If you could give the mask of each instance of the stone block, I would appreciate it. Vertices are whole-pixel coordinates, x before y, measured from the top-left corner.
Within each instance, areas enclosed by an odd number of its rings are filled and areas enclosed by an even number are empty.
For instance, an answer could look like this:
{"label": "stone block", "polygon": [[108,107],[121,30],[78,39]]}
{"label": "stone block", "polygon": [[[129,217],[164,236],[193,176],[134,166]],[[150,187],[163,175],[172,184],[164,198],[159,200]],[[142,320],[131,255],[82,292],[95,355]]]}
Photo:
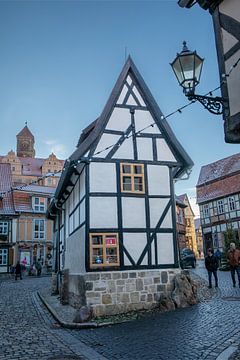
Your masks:
{"label": "stone block", "polygon": [[168,283],[168,275],[167,271],[162,271],[161,274],[161,283],[164,284]]}
{"label": "stone block", "polygon": [[113,273],[112,274],[112,279],[115,280],[116,280],[121,278],[121,273],[117,272]]}
{"label": "stone block", "polygon": [[145,271],[142,271],[138,272],[138,277],[142,277],[141,278],[146,276],[146,272]]}
{"label": "stone block", "polygon": [[113,274],[109,273],[102,273],[101,276],[102,281],[103,280],[107,280],[111,279],[112,276],[111,275]]}
{"label": "stone block", "polygon": [[136,278],[136,272],[132,272],[134,273],[129,273],[129,277],[132,278]]}
{"label": "stone block", "polygon": [[150,278],[145,278],[143,279],[144,285],[149,285],[153,284],[153,278],[152,278],[148,277]]}
{"label": "stone block", "polygon": [[149,292],[153,293],[157,291],[157,285],[149,285],[148,289],[149,287]]}
{"label": "stone block", "polygon": [[126,284],[125,289],[126,287],[126,292],[131,292],[136,291],[136,284],[134,283],[128,283],[130,284]]}
{"label": "stone block", "polygon": [[88,281],[85,283],[85,287],[86,291],[92,291],[93,289],[93,282]]}
{"label": "stone block", "polygon": [[154,279],[154,284],[159,284],[160,282],[160,277],[154,277],[153,281]]}
{"label": "stone block", "polygon": [[147,294],[147,302],[152,302],[153,300],[153,294]]}
{"label": "stone block", "polygon": [[130,293],[130,295],[131,303],[139,303],[139,292],[134,292]]}
{"label": "stone block", "polygon": [[145,302],[147,297],[147,295],[145,294],[141,294],[140,299],[141,302]]}
{"label": "stone block", "polygon": [[127,272],[123,272],[122,275],[122,279],[127,279],[128,277],[128,273]]}
{"label": "stone block", "polygon": [[86,281],[96,281],[100,279],[100,274],[98,273],[89,273],[84,276]]}
{"label": "stone block", "polygon": [[165,292],[166,290],[166,285],[157,285],[157,292]]}
{"label": "stone block", "polygon": [[106,287],[96,287],[95,286],[94,291],[98,291],[97,292],[99,291],[100,292],[106,292],[107,288],[106,290]]}
{"label": "stone block", "polygon": [[138,291],[142,291],[143,289],[143,280],[139,278],[137,278],[136,281],[136,290]]}
{"label": "stone block", "polygon": [[117,286],[117,290],[116,288],[117,293],[120,293],[125,291],[125,286]]}
{"label": "stone block", "polygon": [[87,291],[86,293],[86,297],[89,298],[100,298],[101,294],[98,292],[91,291]]}
{"label": "stone block", "polygon": [[102,304],[112,304],[112,298],[110,294],[102,294]]}
{"label": "stone block", "polygon": [[109,282],[108,280],[108,290],[111,294],[112,293],[116,292],[116,285],[114,280],[110,280]]}
{"label": "stone block", "polygon": [[121,280],[123,279],[119,280],[116,280],[116,285],[124,285],[125,284],[125,280]]}
{"label": "stone block", "polygon": [[129,303],[130,302],[130,298],[128,293],[122,293],[120,297],[120,301],[123,303]]}

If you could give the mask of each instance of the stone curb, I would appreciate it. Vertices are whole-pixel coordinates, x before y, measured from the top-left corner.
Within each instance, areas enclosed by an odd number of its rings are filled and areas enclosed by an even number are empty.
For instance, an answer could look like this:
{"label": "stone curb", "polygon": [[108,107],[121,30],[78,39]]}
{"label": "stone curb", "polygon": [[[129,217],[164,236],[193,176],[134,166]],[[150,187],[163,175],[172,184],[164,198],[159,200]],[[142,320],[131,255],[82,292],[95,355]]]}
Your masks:
{"label": "stone curb", "polygon": [[62,327],[72,329],[79,329],[96,328],[108,326],[112,325],[119,324],[130,321],[132,320],[125,320],[110,322],[101,323],[91,322],[80,323],[68,322],[61,320],[61,319],[58,314],[53,308],[47,301],[44,296],[41,295],[40,292],[37,292],[38,295],[42,302],[46,307],[50,313],[51,313],[54,318]]}

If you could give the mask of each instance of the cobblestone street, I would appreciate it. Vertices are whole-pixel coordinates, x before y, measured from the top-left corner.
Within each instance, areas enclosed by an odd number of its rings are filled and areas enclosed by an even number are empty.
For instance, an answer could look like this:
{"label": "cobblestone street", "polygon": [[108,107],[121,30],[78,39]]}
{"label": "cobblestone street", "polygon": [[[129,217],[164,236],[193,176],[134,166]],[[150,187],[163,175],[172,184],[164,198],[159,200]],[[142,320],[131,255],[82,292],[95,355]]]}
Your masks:
{"label": "cobblestone street", "polygon": [[[94,360],[113,359],[123,359],[174,360],[193,360],[204,359],[211,360],[216,359],[227,348],[232,345],[236,347],[240,341],[240,289],[232,287],[229,272],[219,272],[219,290],[211,289],[213,296],[211,300],[202,302],[195,306],[189,308],[161,314],[157,313],[149,313],[138,320],[101,328],[81,330],[68,330],[60,327],[46,309],[36,292],[50,285],[50,278],[46,277],[40,278],[25,278],[21,281],[9,280],[4,280],[0,282],[1,341],[0,360],[59,359],[90,359]],[[206,278],[206,271],[203,267],[202,261],[193,272]]]}

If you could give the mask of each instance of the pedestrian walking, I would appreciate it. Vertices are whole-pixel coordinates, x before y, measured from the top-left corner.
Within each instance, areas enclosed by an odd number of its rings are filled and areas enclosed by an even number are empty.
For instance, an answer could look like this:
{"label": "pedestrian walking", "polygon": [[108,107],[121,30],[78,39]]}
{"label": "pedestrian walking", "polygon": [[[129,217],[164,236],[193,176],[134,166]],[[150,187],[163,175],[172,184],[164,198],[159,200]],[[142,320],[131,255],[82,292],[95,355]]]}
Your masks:
{"label": "pedestrian walking", "polygon": [[218,260],[215,255],[214,257],[213,251],[210,247],[207,251],[207,255],[205,259],[205,266],[208,272],[209,288],[212,288],[212,275],[214,276],[215,282],[215,286],[218,287],[218,277],[217,275],[218,263],[219,265]]}
{"label": "pedestrian walking", "polygon": [[240,288],[240,250],[236,249],[236,245],[233,241],[231,244],[230,242],[230,248],[227,254],[227,259],[230,266],[231,275],[233,286],[234,287],[236,287],[236,282],[235,273],[237,273],[239,286]]}
{"label": "pedestrian walking", "polygon": [[37,276],[40,276],[41,275],[42,267],[40,260],[41,259],[39,259],[36,264]]}
{"label": "pedestrian walking", "polygon": [[20,279],[21,281],[22,279],[22,270],[20,262],[18,261],[15,267],[15,279],[16,281],[19,275]]}

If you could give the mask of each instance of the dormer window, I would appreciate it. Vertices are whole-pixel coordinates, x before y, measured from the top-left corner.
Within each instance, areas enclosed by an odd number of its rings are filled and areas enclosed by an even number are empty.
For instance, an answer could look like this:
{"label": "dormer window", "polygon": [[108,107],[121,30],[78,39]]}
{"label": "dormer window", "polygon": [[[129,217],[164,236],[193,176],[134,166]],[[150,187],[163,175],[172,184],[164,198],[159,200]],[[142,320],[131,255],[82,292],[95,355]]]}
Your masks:
{"label": "dormer window", "polygon": [[34,211],[39,212],[45,212],[45,198],[43,197],[34,197],[33,200],[33,207]]}

